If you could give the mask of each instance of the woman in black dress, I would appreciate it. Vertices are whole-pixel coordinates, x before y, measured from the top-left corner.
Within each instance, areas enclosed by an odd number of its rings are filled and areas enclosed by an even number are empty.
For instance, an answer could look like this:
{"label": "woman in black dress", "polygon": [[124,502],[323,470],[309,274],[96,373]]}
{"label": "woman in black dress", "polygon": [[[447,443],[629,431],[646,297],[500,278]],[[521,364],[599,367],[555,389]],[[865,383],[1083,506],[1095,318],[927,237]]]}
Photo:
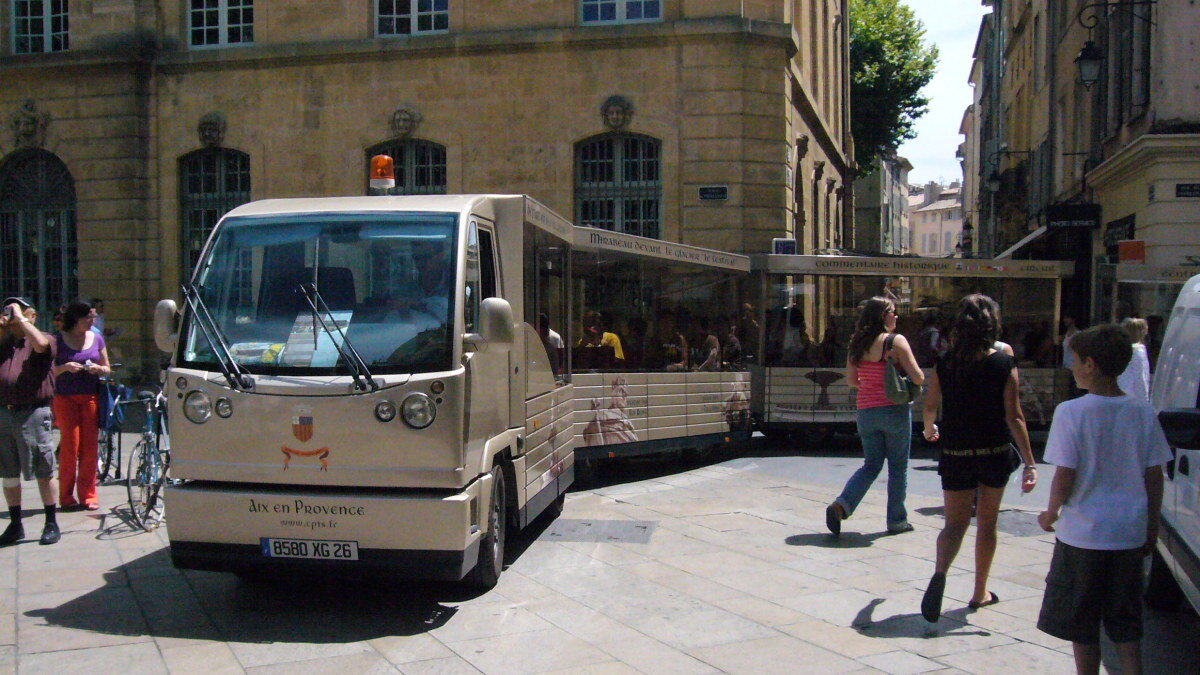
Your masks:
{"label": "woman in black dress", "polygon": [[[950,349],[937,360],[935,372],[930,376],[923,409],[924,437],[930,442],[942,440],[938,471],[942,482],[945,507],[945,525],[937,540],[936,568],[922,601],[922,614],[927,621],[936,622],[940,615],[946,573],[957,554],[970,523],[974,507],[976,520],[975,585],[969,608],[976,608],[996,603],[1000,599],[986,587],[997,541],[996,525],[1001,500],[1015,461],[1012,447],[1014,442],[1024,466],[1022,488],[1025,493],[1033,489],[1037,480],[1036,466],[1019,400],[1019,378],[1014,358],[999,344],[1000,314],[996,302],[986,295],[973,294],[963,298],[953,324]],[[942,412],[941,430],[935,422],[940,405]]]}

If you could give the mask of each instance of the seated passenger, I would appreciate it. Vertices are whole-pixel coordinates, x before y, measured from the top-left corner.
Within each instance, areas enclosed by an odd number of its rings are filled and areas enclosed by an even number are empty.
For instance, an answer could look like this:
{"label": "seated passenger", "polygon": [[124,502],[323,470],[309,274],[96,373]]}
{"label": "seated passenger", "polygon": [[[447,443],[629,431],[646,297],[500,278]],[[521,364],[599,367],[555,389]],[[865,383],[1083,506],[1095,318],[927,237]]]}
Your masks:
{"label": "seated passenger", "polygon": [[650,368],[675,372],[687,370],[689,365],[687,341],[677,329],[675,322],[675,314],[670,310],[664,310],[659,313],[656,328],[656,332],[649,342],[647,352],[647,359]]}
{"label": "seated passenger", "polygon": [[700,317],[695,321],[698,329],[697,335],[701,339],[697,360],[701,362],[697,365],[696,370],[706,372],[716,372],[721,370],[722,355],[721,344],[718,338],[709,329],[707,317]]}
{"label": "seated passenger", "polygon": [[583,335],[576,345],[582,347],[606,347],[611,348],[614,362],[597,367],[621,368],[625,358],[620,339],[617,335],[602,328],[602,318],[599,312],[589,311],[583,315]]}

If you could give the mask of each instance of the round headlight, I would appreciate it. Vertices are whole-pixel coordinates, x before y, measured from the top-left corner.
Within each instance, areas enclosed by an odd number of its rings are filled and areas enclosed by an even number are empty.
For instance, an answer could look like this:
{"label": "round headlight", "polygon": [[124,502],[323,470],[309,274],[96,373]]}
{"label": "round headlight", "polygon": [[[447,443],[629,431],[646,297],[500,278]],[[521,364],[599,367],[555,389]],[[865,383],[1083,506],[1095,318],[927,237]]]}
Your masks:
{"label": "round headlight", "polygon": [[186,390],[188,384],[186,377],[178,377],[175,383],[178,390]]}
{"label": "round headlight", "polygon": [[409,425],[415,428],[420,429],[427,427],[433,422],[436,415],[436,407],[433,401],[426,395],[422,393],[415,393],[408,396],[402,403],[402,413],[404,421]]}
{"label": "round headlight", "polygon": [[384,423],[392,421],[397,416],[397,409],[395,404],[390,401],[382,401],[375,406],[375,415],[379,421]]}
{"label": "round headlight", "polygon": [[202,391],[197,390],[189,393],[185,396],[183,404],[183,411],[188,420],[197,424],[201,424],[207,421],[211,417],[212,411],[212,401],[208,394]]}
{"label": "round headlight", "polygon": [[215,413],[222,418],[228,418],[232,416],[233,412],[233,406],[231,400],[226,398],[218,398],[214,406]]}
{"label": "round headlight", "polygon": [[438,395],[442,394],[445,390],[445,386],[443,382],[439,380],[434,380],[430,386],[430,390],[433,394]]}

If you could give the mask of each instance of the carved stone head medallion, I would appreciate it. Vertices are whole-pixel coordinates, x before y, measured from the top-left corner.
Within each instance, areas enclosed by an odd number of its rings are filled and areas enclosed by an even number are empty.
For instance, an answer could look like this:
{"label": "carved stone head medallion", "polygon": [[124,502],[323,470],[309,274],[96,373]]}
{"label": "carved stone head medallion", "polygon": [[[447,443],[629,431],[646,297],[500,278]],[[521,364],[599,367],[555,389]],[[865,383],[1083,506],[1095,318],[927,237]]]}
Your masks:
{"label": "carved stone head medallion", "polygon": [[222,114],[218,112],[211,112],[201,117],[198,124],[198,134],[201,144],[207,147],[215,147],[222,144],[225,136],[226,128],[226,121]]}
{"label": "carved stone head medallion", "polygon": [[417,110],[410,106],[403,105],[394,111],[391,117],[391,128],[394,136],[403,138],[409,136],[416,128],[422,119],[422,115]]}
{"label": "carved stone head medallion", "polygon": [[634,112],[633,107],[629,100],[619,95],[612,95],[605,100],[601,108],[601,113],[604,124],[613,131],[619,130],[628,125],[632,118]]}
{"label": "carved stone head medallion", "polygon": [[44,112],[39,113],[36,109],[35,102],[31,99],[25,101],[19,109],[12,115],[10,124],[13,135],[13,144],[19,148],[34,148],[43,146],[45,141],[45,132],[49,122],[49,114]]}

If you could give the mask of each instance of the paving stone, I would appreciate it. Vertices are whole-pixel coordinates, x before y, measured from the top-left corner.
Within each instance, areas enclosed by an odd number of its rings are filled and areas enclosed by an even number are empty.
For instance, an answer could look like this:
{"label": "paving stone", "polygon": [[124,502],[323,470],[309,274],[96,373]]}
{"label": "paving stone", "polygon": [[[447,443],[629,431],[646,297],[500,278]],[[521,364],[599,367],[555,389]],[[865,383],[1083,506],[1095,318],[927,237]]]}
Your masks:
{"label": "paving stone", "polygon": [[400,671],[408,675],[475,675],[482,672],[458,656],[444,658],[413,662],[400,666]]}
{"label": "paving stone", "polygon": [[229,642],[229,646],[240,663],[246,668],[269,665],[291,663],[368,652],[377,653],[371,646],[364,642],[353,642],[349,643],[339,642],[320,643],[306,642],[273,642],[255,643],[239,641],[242,636],[234,635]]}
{"label": "paving stone", "polygon": [[417,635],[390,636],[368,640],[369,644],[389,661],[394,664],[401,664],[449,657],[455,654],[439,640],[427,634],[415,634]]}
{"label": "paving stone", "polygon": [[93,675],[98,671],[128,675],[154,675],[168,673],[167,667],[153,642],[92,648],[61,649],[56,651],[22,655],[20,659],[20,672],[24,675]]}
{"label": "paving stone", "polygon": [[813,644],[850,658],[854,658],[891,651],[895,648],[885,640],[865,635],[858,630],[850,627],[838,626],[819,620],[808,619],[802,622],[779,626],[778,630],[809,643]]}
{"label": "paving stone", "polygon": [[692,655],[726,673],[753,675],[769,673],[791,674],[801,671],[827,673],[846,673],[862,669],[862,664],[830,651],[788,636],[780,635],[763,639],[692,650]]}
{"label": "paving stone", "polygon": [[455,614],[445,624],[430,631],[431,635],[445,644],[483,638],[514,635],[551,628],[549,624],[535,614],[516,603],[503,602],[461,606]]}
{"label": "paving stone", "polygon": [[158,642],[163,659],[172,675],[194,675],[225,674],[234,675],[245,671],[228,644],[221,643],[206,643],[198,642],[190,645],[170,646],[164,648],[164,643]]}
{"label": "paving stone", "polygon": [[582,666],[610,660],[608,655],[583,641],[568,634],[560,629],[552,627],[548,629],[517,634],[501,635],[456,642],[450,641],[446,645],[462,658],[484,673],[520,674]]}
{"label": "paving stone", "polygon": [[383,675],[387,673],[399,673],[398,669],[377,652],[361,652],[361,653],[249,668],[245,672],[256,675],[293,675],[299,671],[307,675],[344,675],[350,673],[357,675]]}
{"label": "paving stone", "polygon": [[1051,649],[1024,642],[1010,644],[984,650],[977,650],[949,655],[939,658],[940,662],[968,673],[989,673],[1006,672],[1018,664],[1022,674],[1057,674],[1073,672],[1075,667],[1073,657]]}
{"label": "paving stone", "polygon": [[943,669],[942,665],[936,662],[917,655],[902,651],[894,651],[881,654],[862,657],[859,661],[890,675],[912,675],[937,671]]}

